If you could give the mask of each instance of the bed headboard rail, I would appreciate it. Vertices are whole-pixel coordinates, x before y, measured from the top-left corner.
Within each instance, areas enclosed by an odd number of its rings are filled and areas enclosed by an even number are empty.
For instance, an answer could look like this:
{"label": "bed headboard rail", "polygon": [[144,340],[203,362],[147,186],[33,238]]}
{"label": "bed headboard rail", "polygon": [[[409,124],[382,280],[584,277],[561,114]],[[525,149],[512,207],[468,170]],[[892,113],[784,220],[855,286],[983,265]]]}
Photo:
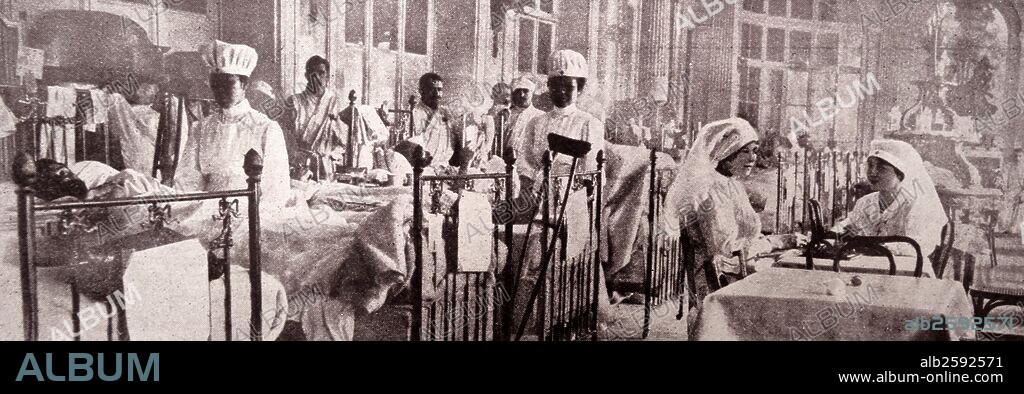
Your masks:
{"label": "bed headboard rail", "polygon": [[[156,211],[162,210],[159,204],[209,200],[220,200],[222,232],[213,244],[224,250],[223,266],[225,294],[230,294],[230,249],[233,244],[233,222],[242,214],[237,210],[239,198],[247,199],[249,234],[249,277],[251,288],[250,338],[255,342],[263,338],[260,228],[259,201],[259,187],[263,170],[263,159],[254,149],[246,154],[243,169],[248,177],[246,189],[195,193],[185,193],[176,195],[99,200],[65,203],[37,203],[34,196],[34,186],[38,177],[33,156],[27,153],[19,154],[14,160],[12,174],[14,181],[18,185],[17,196],[19,252],[25,337],[27,341],[39,340],[39,310],[36,255],[36,212],[60,212],[63,218],[74,217],[73,212],[88,209],[149,205]],[[76,330],[79,326],[77,304],[78,293],[73,285],[72,289],[73,303],[72,319]],[[77,223],[70,219],[60,225],[62,232],[70,234]],[[231,318],[225,318],[226,339],[230,341],[232,337]],[[225,296],[225,317],[231,317],[231,296]]]}

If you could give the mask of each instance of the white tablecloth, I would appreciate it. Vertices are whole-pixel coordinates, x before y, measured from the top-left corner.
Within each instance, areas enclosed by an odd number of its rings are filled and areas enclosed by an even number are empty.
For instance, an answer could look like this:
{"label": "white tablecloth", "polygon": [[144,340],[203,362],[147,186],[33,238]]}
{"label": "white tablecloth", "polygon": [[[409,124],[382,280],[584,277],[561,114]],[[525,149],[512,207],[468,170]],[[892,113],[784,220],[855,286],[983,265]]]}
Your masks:
{"label": "white tablecloth", "polygon": [[[971,303],[963,289],[957,282],[936,279],[881,275],[859,275],[862,281],[861,286],[851,286],[851,278],[857,274],[790,269],[770,269],[752,275],[711,294],[706,298],[696,326],[695,340],[954,340],[974,337],[974,331],[948,331],[907,329],[908,320],[941,317],[952,319],[974,316]],[[841,294],[829,296],[823,283],[838,278],[847,284]]]}

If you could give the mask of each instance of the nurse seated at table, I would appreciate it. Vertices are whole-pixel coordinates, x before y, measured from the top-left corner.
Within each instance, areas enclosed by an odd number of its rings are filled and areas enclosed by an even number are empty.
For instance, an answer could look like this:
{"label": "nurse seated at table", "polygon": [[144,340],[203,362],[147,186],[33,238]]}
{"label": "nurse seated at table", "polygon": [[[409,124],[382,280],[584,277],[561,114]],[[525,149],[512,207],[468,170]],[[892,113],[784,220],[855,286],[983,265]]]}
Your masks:
{"label": "nurse seated at table", "polygon": [[[922,252],[926,257],[940,244],[942,229],[948,220],[932,180],[926,171],[923,160],[915,148],[906,142],[883,139],[872,141],[868,162],[867,176],[874,192],[858,200],[848,217],[837,224],[833,231],[840,234],[871,236],[887,236],[896,235],[910,237],[919,243]],[[906,244],[888,244],[895,255],[916,256],[914,248]]]}
{"label": "nurse seated at table", "polygon": [[[756,271],[755,263],[761,263],[756,257],[778,250],[794,248],[806,243],[806,237],[800,234],[762,235],[761,221],[752,204],[747,191],[740,179],[748,175],[756,164],[759,139],[757,131],[744,119],[734,118],[706,124],[699,132],[690,151],[677,172],[677,176],[668,193],[668,211],[675,212],[682,226],[689,230],[698,262],[714,261],[720,273],[730,276],[741,272],[735,254],[743,251],[747,257],[748,272]],[[762,261],[769,265],[772,261]]]}

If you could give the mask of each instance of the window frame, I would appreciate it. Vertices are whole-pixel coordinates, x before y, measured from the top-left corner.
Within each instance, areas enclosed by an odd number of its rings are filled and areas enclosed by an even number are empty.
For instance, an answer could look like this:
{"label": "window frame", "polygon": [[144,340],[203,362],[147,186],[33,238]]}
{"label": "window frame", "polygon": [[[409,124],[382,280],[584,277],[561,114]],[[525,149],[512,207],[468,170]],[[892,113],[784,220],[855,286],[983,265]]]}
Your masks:
{"label": "window frame", "polygon": [[[745,11],[755,13],[762,14],[766,14],[768,9],[768,0],[744,0],[741,9]],[[753,9],[753,4],[757,4],[760,11]]]}
{"label": "window frame", "polygon": [[[405,38],[399,36],[405,32],[405,26],[400,26],[406,18],[408,4],[398,0],[376,0],[372,2],[364,2],[364,4],[372,4],[372,28],[370,33],[371,43],[372,47],[380,50],[384,50],[378,47],[378,27],[383,25],[378,24],[377,16],[379,3],[385,1],[392,1],[394,4],[394,8],[399,11],[395,13],[392,18],[387,19],[388,22],[393,22],[393,24],[386,27],[394,27],[396,30],[391,42],[395,49],[390,48],[386,49],[394,54],[400,51],[405,52],[404,44]],[[406,5],[405,10],[400,6]]]}
{"label": "window frame", "polygon": [[[790,42],[788,35],[789,30],[781,27],[765,27],[765,43],[763,60],[766,62],[774,62],[776,63],[785,64],[789,58],[788,54],[788,50]],[[778,59],[770,54],[775,53],[771,50],[776,48],[773,45],[773,33],[776,33],[781,31],[781,59]]]}
{"label": "window frame", "polygon": [[[838,0],[817,0],[815,3],[815,20],[822,22],[829,23],[833,23],[838,22],[838,16],[837,12],[839,5]],[[830,19],[824,19],[824,15],[823,10],[827,7],[831,8],[829,13]]]}
{"label": "window frame", "polygon": [[[765,60],[765,48],[766,28],[758,23],[741,22],[741,44],[740,49],[741,53],[741,57],[751,60]],[[754,42],[755,35],[757,42],[753,45],[748,45]]]}
{"label": "window frame", "polygon": [[[398,28],[394,38],[396,49],[386,49],[389,53],[406,55],[431,57],[433,50],[433,39],[429,27],[432,23],[433,16],[428,13],[427,18],[428,27],[425,48],[425,54],[409,52],[407,47],[408,39],[408,31],[405,24],[408,19],[409,0],[402,1],[394,0],[399,11],[395,16],[394,26]],[[345,11],[345,33],[344,42],[346,46],[354,48],[364,48],[385,51],[385,49],[377,48],[376,42],[376,30],[377,24],[374,19],[377,1],[364,1],[356,2],[363,7],[363,33],[361,39],[362,43],[351,42],[349,36],[348,13]],[[427,11],[433,9],[437,0],[426,0]]]}
{"label": "window frame", "polygon": [[[815,32],[812,47],[812,64],[816,67],[838,67],[840,63],[840,54],[841,40],[838,33],[832,32]],[[827,44],[835,46],[833,47],[826,47]],[[827,59],[825,57],[826,54],[831,56]],[[826,40],[826,36],[831,39]],[[825,41],[834,41],[829,43]]]}
{"label": "window frame", "polygon": [[[760,114],[762,106],[763,74],[766,69],[759,65],[742,62],[739,66],[740,70],[739,91],[737,98],[737,116],[753,114],[754,119],[748,119],[756,129],[762,122]],[[752,78],[756,78],[756,84],[750,82]]]}
{"label": "window frame", "polygon": [[[753,12],[740,9],[737,14],[736,25],[740,48],[736,52],[736,57],[744,58],[744,46],[743,24],[760,26],[762,39],[761,56],[755,59],[748,59],[751,63],[760,67],[791,67],[793,32],[811,33],[810,53],[806,63],[807,67],[819,67],[818,61],[820,49],[818,37],[828,34],[834,34],[840,37],[837,47],[838,56],[837,60],[838,64],[843,64],[842,46],[843,44],[842,35],[850,31],[851,27],[839,21],[821,21],[816,19],[818,7],[824,0],[814,0],[815,9],[814,18],[810,20],[788,17],[772,16],[766,8],[764,13]],[[783,29],[785,33],[785,53],[781,62],[768,60],[768,37],[771,29]],[[792,0],[786,0],[787,10],[791,12],[792,6]]]}
{"label": "window frame", "polygon": [[[789,0],[765,0],[766,4],[764,14],[775,17],[789,17]],[[781,15],[777,15],[772,13],[772,4],[777,1],[781,1],[783,6]]]}
{"label": "window frame", "polygon": [[426,0],[426,20],[427,26],[423,29],[425,30],[424,53],[409,52],[408,48],[409,36],[409,17],[408,12],[409,8],[409,2],[414,0],[405,0],[405,6],[402,11],[404,14],[400,19],[399,23],[405,24],[402,28],[402,45],[399,51],[405,55],[424,56],[431,56],[433,47],[432,43],[433,39],[430,28],[433,24],[430,10],[434,9],[434,4],[435,0]]}
{"label": "window frame", "polygon": [[[797,20],[812,21],[818,21],[818,6],[819,0],[789,0],[789,4],[787,17],[791,19]],[[795,16],[795,9],[796,11],[795,2],[797,1],[806,1],[810,2],[810,14],[806,18],[800,17]]]}
{"label": "window frame", "polygon": [[361,34],[358,38],[359,42],[349,41],[353,38],[350,35],[349,6],[350,2],[342,2],[341,9],[343,13],[345,27],[344,32],[344,42],[347,46],[362,47],[372,44],[367,43],[366,38],[368,34],[368,27],[366,24],[367,14],[371,12],[369,5],[370,3],[366,1],[357,2],[356,8],[360,6],[362,18],[362,29]]}
{"label": "window frame", "polygon": [[[734,26],[738,46],[734,53],[736,64],[736,75],[740,78],[735,81],[734,115],[744,114],[756,108],[759,113],[753,114],[761,125],[772,125],[776,120],[767,118],[775,115],[776,111],[769,111],[772,103],[765,101],[773,99],[764,95],[770,93],[772,71],[783,70],[783,86],[789,82],[790,72],[803,72],[812,73],[817,69],[830,68],[841,69],[845,63],[842,48],[844,44],[843,35],[859,29],[860,25],[841,22],[838,14],[839,2],[835,2],[836,7],[832,10],[834,20],[820,20],[820,10],[826,0],[812,0],[812,14],[810,19],[792,17],[794,0],[784,0],[786,8],[785,16],[772,14],[772,1],[765,0],[762,12],[750,11],[738,6]],[[759,26],[762,31],[762,45],[760,58],[749,58],[745,56],[750,52],[745,49],[746,37],[744,33],[744,25]],[[754,102],[751,97],[740,97],[745,94],[743,83],[750,77],[742,75],[746,69],[761,69],[759,92],[761,96]],[[835,64],[826,65],[821,62],[823,51],[821,38],[827,35],[838,37],[835,52]],[[809,38],[806,62],[794,63],[794,46],[793,34],[807,34]],[[772,30],[780,30],[784,31],[783,52],[780,62],[779,56],[770,55],[769,35]],[[781,103],[784,114],[788,103]]]}
{"label": "window frame", "polygon": [[[556,46],[560,19],[556,14],[542,11],[540,7],[541,2],[550,2],[553,11],[557,13],[560,0],[533,0],[533,6],[523,7],[514,10],[514,36],[516,52],[515,69],[516,73],[540,75],[547,74],[540,62],[541,55],[539,51],[540,45],[540,30],[541,24],[547,24],[551,27],[550,31],[551,35],[549,46],[553,51]],[[521,38],[521,31],[524,20],[531,21],[533,26],[530,46],[531,54],[531,64],[528,71],[523,69],[519,53],[522,46]],[[551,54],[544,54],[545,58]]]}

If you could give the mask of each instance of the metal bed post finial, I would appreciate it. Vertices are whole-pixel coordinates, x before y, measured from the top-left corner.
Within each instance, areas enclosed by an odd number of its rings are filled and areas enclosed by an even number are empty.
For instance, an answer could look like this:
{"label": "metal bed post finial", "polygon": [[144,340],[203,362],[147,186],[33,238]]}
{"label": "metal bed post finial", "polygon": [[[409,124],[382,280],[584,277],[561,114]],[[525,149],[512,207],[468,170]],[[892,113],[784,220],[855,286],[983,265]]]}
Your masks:
{"label": "metal bed post finial", "polygon": [[502,109],[494,116],[495,126],[491,155],[504,154],[507,142],[505,139],[505,134],[506,124],[511,116],[511,111],[508,109]]}
{"label": "metal bed post finial", "polygon": [[250,240],[249,245],[249,269],[251,313],[251,341],[262,341],[262,287],[261,248],[260,239],[261,229],[259,207],[259,188],[264,166],[263,158],[256,150],[250,149],[245,156],[243,168],[247,176],[248,194],[248,215]]}
{"label": "metal bed post finial", "polygon": [[505,146],[502,156],[504,162],[506,166],[506,170],[510,170],[515,165],[518,160],[518,156],[514,148],[510,146]]}
{"label": "metal bed post finial", "polygon": [[32,155],[26,152],[21,152],[16,155],[12,165],[12,173],[14,182],[19,186],[23,188],[30,188],[34,186],[38,176],[36,165]]}
{"label": "metal bed post finial", "polygon": [[246,154],[244,160],[243,169],[248,177],[248,180],[256,183],[260,183],[264,165],[262,156],[254,149],[250,149]]}
{"label": "metal bed post finial", "polygon": [[354,146],[355,136],[356,112],[356,105],[357,95],[355,90],[350,90],[348,97],[349,101],[350,117],[348,127],[348,136],[346,150],[345,168],[350,169],[354,169],[358,162],[355,157],[358,151]]}
{"label": "metal bed post finial", "polygon": [[13,179],[18,186],[17,194],[18,206],[18,226],[22,296],[23,326],[26,341],[37,341],[39,328],[37,284],[36,269],[34,258],[35,249],[34,240],[35,231],[34,216],[34,187],[38,177],[36,165],[32,156],[22,151],[15,157],[12,167]]}

